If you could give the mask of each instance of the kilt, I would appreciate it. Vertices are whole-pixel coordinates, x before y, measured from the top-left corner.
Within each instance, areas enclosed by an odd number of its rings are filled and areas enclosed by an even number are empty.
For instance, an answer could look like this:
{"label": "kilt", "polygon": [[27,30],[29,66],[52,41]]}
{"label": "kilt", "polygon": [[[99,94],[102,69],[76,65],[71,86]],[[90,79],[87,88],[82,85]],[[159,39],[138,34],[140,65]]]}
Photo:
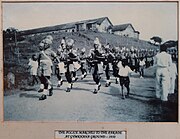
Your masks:
{"label": "kilt", "polygon": [[77,62],[73,62],[74,67],[74,71],[75,69],[76,71],[80,69],[81,65]]}
{"label": "kilt", "polygon": [[103,64],[101,63],[96,65],[98,66],[98,74],[103,74],[104,73]]}
{"label": "kilt", "polygon": [[37,69],[39,69],[35,67],[31,67],[30,71],[30,75],[37,75]]}
{"label": "kilt", "polygon": [[60,62],[59,64],[58,62],[59,73],[62,74],[66,72],[67,71],[65,67],[64,62]]}
{"label": "kilt", "polygon": [[113,67],[112,63],[108,63],[109,67],[109,71],[113,71]]}
{"label": "kilt", "polygon": [[52,72],[52,61],[48,60],[41,60],[40,63],[40,65],[38,69],[38,76],[44,75],[45,76],[51,76]]}
{"label": "kilt", "polygon": [[69,72],[71,72],[75,71],[74,64],[69,64]]}

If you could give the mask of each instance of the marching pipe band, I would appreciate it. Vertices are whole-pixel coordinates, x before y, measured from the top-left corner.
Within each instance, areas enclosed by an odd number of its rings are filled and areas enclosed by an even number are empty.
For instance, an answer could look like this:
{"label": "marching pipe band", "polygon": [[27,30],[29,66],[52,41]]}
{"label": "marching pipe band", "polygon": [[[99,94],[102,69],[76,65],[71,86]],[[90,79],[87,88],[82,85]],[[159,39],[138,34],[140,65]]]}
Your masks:
{"label": "marching pipe band", "polygon": [[38,63],[38,67],[37,72],[41,83],[39,91],[42,94],[39,100],[43,100],[47,99],[47,96],[53,96],[53,86],[50,80],[52,75],[53,65],[55,65],[55,73],[57,77],[58,81],[57,87],[61,87],[64,81],[62,77],[63,75],[68,84],[67,87],[66,92],[71,92],[73,85],[78,79],[76,71],[81,70],[81,80],[87,77],[88,71],[92,73],[93,80],[95,83],[95,85],[93,93],[96,94],[98,93],[101,87],[100,79],[101,81],[101,77],[105,72],[106,80],[105,87],[109,87],[111,84],[111,72],[115,79],[117,85],[120,77],[119,71],[122,66],[122,61],[126,58],[127,64],[131,70],[136,71],[134,72],[139,72],[139,64],[140,60],[144,59],[146,67],[153,65],[153,58],[158,51],[150,49],[151,50],[143,49],[137,49],[133,47],[130,49],[123,47],[120,50],[120,47],[115,47],[111,48],[110,44],[108,42],[104,47],[100,42],[100,40],[96,37],[93,43],[93,49],[90,49],[89,54],[86,53],[86,48],[82,48],[81,50],[74,48],[75,41],[72,39],[63,37],[60,44],[55,53],[52,49],[53,36],[49,35],[39,43]]}

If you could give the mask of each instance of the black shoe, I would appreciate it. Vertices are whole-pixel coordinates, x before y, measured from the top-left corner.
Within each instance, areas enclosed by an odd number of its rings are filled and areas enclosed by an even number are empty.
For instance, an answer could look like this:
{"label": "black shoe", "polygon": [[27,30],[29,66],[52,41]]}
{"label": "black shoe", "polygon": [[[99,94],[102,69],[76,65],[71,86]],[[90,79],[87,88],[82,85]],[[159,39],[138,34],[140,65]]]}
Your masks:
{"label": "black shoe", "polygon": [[46,95],[43,94],[39,99],[39,100],[43,100],[47,99]]}
{"label": "black shoe", "polygon": [[86,77],[82,76],[81,79],[82,80]]}
{"label": "black shoe", "polygon": [[122,95],[122,99],[125,99],[125,97],[126,96]]}
{"label": "black shoe", "polygon": [[78,77],[76,77],[74,81],[74,82],[78,80]]}
{"label": "black shoe", "polygon": [[71,88],[69,89],[72,89],[73,85],[74,84],[71,84]]}
{"label": "black shoe", "polygon": [[118,80],[117,78],[115,83],[118,84]]}
{"label": "black shoe", "polygon": [[49,88],[49,96],[52,96],[53,94],[53,88],[52,86],[50,90]]}
{"label": "black shoe", "polygon": [[38,91],[39,93],[44,91],[42,90],[44,89],[39,89]]}
{"label": "black shoe", "polygon": [[93,94],[97,94],[99,92],[95,89],[94,88]]}
{"label": "black shoe", "polygon": [[98,90],[100,90],[101,84],[98,85]]}
{"label": "black shoe", "polygon": [[84,76],[85,79],[87,75],[87,72]]}
{"label": "black shoe", "polygon": [[70,92],[71,90],[72,89],[68,88],[67,87],[66,92]]}
{"label": "black shoe", "polygon": [[109,85],[109,83],[107,83],[106,82],[105,87],[108,87]]}
{"label": "black shoe", "polygon": [[63,80],[59,82],[61,83],[58,83],[57,87],[61,87],[63,85],[63,81]]}
{"label": "black shoe", "polygon": [[129,98],[129,94],[128,94],[124,96],[127,98]]}
{"label": "black shoe", "polygon": [[60,83],[61,87],[63,84],[63,79]]}

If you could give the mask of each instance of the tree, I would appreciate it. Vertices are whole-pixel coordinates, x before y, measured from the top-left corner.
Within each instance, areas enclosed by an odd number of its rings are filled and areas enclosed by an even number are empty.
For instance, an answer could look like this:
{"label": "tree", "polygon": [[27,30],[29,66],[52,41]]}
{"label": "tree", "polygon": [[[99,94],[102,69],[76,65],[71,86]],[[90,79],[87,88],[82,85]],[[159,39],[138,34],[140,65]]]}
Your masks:
{"label": "tree", "polygon": [[178,41],[170,40],[168,42],[167,40],[164,44],[168,45],[166,46],[170,48],[173,47],[177,47],[178,45]]}
{"label": "tree", "polygon": [[10,27],[6,29],[6,33],[9,34],[14,34],[16,32],[17,34],[18,31],[19,30],[13,27]]}
{"label": "tree", "polygon": [[12,44],[10,47],[10,51],[11,51],[13,55],[12,59],[14,59],[14,55],[17,56],[18,60],[18,63],[20,63],[20,58],[19,60],[20,55],[19,48],[17,45],[17,39],[18,29],[17,29],[13,27],[8,27],[10,28],[6,29],[5,34],[7,35],[5,35],[7,39],[8,37],[10,41],[14,42],[14,47]]}
{"label": "tree", "polygon": [[159,46],[162,42],[162,39],[161,38],[157,36],[153,36],[153,37],[149,39],[154,41],[154,44],[155,46],[158,42]]}
{"label": "tree", "polygon": [[18,29],[17,29],[13,27],[9,27],[9,29],[8,27],[4,33],[3,31],[5,39],[11,42],[11,41],[16,43],[17,41],[17,37]]}

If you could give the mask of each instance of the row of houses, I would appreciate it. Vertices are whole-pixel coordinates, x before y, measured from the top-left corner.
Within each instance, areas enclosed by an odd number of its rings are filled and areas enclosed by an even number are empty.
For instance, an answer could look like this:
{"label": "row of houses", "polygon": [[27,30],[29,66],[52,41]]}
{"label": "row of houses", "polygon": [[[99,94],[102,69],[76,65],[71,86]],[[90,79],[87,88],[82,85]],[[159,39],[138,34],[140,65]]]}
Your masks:
{"label": "row of houses", "polygon": [[94,19],[86,20],[70,23],[53,26],[48,27],[44,27],[35,29],[20,31],[19,33],[22,35],[26,35],[49,32],[74,32],[85,31],[89,30],[101,32],[107,33],[114,34],[126,37],[131,37],[137,39],[139,39],[139,35],[140,33],[134,29],[134,28],[131,23],[119,25],[113,25],[109,19],[108,17],[101,17],[103,18],[98,18]]}

